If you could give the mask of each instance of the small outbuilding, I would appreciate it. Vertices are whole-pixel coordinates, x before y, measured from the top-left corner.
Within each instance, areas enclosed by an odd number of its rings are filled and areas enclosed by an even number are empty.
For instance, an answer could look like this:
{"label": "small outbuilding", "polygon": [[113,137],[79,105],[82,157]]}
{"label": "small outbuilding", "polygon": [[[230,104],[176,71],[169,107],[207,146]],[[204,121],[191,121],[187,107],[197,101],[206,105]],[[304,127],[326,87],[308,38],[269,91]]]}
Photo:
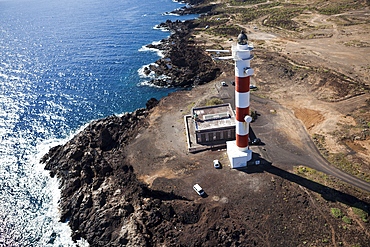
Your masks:
{"label": "small outbuilding", "polygon": [[224,104],[218,105],[194,108],[192,110],[192,115],[194,120],[196,141],[199,144],[208,144],[225,142],[231,140],[235,140],[235,115],[230,104]]}

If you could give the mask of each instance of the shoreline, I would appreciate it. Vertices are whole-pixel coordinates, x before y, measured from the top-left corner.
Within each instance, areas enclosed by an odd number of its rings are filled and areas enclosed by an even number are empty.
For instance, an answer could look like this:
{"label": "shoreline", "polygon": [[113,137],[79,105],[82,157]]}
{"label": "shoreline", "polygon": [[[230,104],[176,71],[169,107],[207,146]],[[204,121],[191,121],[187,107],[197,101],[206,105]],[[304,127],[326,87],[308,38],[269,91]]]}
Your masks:
{"label": "shoreline", "polygon": [[155,65],[152,64],[144,66],[143,72],[147,77],[150,73],[153,78],[147,83],[162,87],[188,88],[206,83],[215,79],[219,74],[219,68],[213,63],[212,59],[197,47],[193,45],[189,38],[190,33],[196,26],[192,20],[172,22],[168,20],[166,22],[158,25],[159,29],[165,29],[173,33],[166,39],[162,39],[161,41],[146,45],[146,49],[159,50],[162,56],[163,57],[154,62]]}
{"label": "shoreline", "polygon": [[[189,242],[209,246],[253,243],[261,245],[278,242],[297,245],[302,244],[301,232],[290,227],[293,218],[298,219],[296,228],[308,230],[318,239],[324,234],[332,234],[327,226],[341,225],[335,218],[326,216],[334,206],[342,209],[356,204],[369,205],[367,194],[344,185],[333,177],[334,185],[326,181],[318,183],[302,177],[293,174],[290,167],[283,170],[277,166],[256,168],[256,172],[231,170],[226,167],[219,171],[208,169],[213,159],[218,159],[225,165],[224,150],[206,152],[190,156],[184,150],[182,139],[182,122],[178,120],[192,106],[209,97],[221,97],[217,83],[213,81],[189,91],[177,91],[159,100],[151,99],[146,107],[118,117],[112,116],[96,120],[66,144],[52,149],[43,159],[52,175],[61,178],[62,199],[60,204],[62,219],[69,219],[73,239],[83,238],[95,246],[157,246],[162,245],[175,246]],[[340,81],[339,77],[333,77],[332,73],[302,68],[297,69],[285,63],[286,59],[277,52],[259,50],[253,65],[259,77],[252,79],[257,81],[258,91],[254,92],[258,97],[274,100],[279,103],[285,94],[271,94],[270,88],[284,82],[287,90],[301,85],[313,84],[304,90],[312,90],[314,96],[319,97],[321,93],[313,78]],[[290,125],[276,119],[294,118],[293,130],[297,126],[310,138],[311,121],[306,129],[295,114],[300,111],[288,105],[295,100],[292,100],[280,105],[273,115],[268,108],[258,111],[279,129],[276,133],[279,137],[285,136],[288,149],[299,147],[300,143]],[[163,71],[167,71],[169,62],[175,67],[177,62],[173,57],[186,46],[171,43],[171,36],[166,40],[172,45],[160,44],[174,53],[156,61]],[[210,197],[197,198],[191,189],[191,185],[201,181]],[[256,148],[252,151],[269,161],[265,148],[269,149],[269,145]],[[280,233],[284,226],[293,232],[283,240]],[[308,224],[314,218],[318,231],[310,229]],[[332,235],[336,242],[345,232],[341,231]],[[186,88],[197,85],[192,79],[190,84],[179,84]],[[177,22],[167,22],[168,26],[178,29]],[[174,37],[187,38],[186,32],[181,30],[182,35]],[[196,51],[203,52],[197,49],[189,51],[188,58]],[[267,231],[272,233],[265,236],[258,231]],[[160,81],[158,85],[169,85],[166,81]],[[317,203],[317,199],[325,201],[324,205]],[[326,91],[331,86],[321,85]],[[232,76],[225,73],[223,79]],[[333,96],[342,98],[342,93]],[[286,145],[283,141],[278,147]],[[298,171],[307,169],[300,167]],[[272,137],[268,144],[273,142]]]}
{"label": "shoreline", "polygon": [[[140,108],[130,113],[125,113],[118,116],[110,116],[100,119],[93,120],[82,127],[64,143],[51,148],[41,159],[40,163],[45,164],[44,170],[48,170],[51,177],[57,177],[60,191],[60,200],[58,204],[61,212],[60,221],[68,223],[73,241],[86,241],[91,245],[105,246],[108,244],[112,246],[120,246],[124,244],[142,246],[149,241],[148,236],[137,229],[134,234],[128,232],[121,234],[114,240],[110,239],[112,229],[105,230],[105,222],[97,222],[90,217],[95,218],[90,211],[110,217],[110,213],[117,214],[126,219],[123,225],[128,225],[132,230],[139,227],[139,223],[126,218],[134,212],[133,208],[140,207],[145,199],[154,197],[166,200],[180,199],[188,200],[173,194],[159,191],[153,191],[136,178],[132,166],[126,165],[101,162],[109,157],[114,160],[124,160],[121,153],[124,146],[136,136],[140,128],[146,125],[146,117],[159,102],[153,98],[146,103],[146,108]],[[148,65],[143,65],[142,69],[153,64],[162,64],[166,56],[176,56],[172,48],[177,46],[173,41],[175,35],[178,40],[176,29],[185,27],[186,21],[175,21],[176,25],[171,25],[172,22],[158,24],[158,29],[165,29],[172,33],[169,37],[144,46],[150,50],[157,50],[161,58]],[[103,187],[109,186],[117,187],[107,180],[121,181],[124,177],[123,184],[130,183],[132,190],[128,191],[123,188],[121,197],[129,199],[119,202],[122,212],[113,212],[117,210],[108,209],[109,216],[100,211],[106,206],[105,192],[97,197],[92,195]],[[163,73],[159,74],[155,80],[164,80],[160,77],[168,77]],[[159,87],[165,86],[147,82],[148,86]],[[191,87],[193,84],[183,84],[183,88]],[[107,232],[109,239],[100,231]],[[126,126],[122,132],[117,127],[121,129],[123,125]],[[97,202],[96,208],[92,207]],[[168,41],[172,44],[164,44]],[[112,130],[112,123],[115,127]],[[170,85],[169,87],[177,87]]]}

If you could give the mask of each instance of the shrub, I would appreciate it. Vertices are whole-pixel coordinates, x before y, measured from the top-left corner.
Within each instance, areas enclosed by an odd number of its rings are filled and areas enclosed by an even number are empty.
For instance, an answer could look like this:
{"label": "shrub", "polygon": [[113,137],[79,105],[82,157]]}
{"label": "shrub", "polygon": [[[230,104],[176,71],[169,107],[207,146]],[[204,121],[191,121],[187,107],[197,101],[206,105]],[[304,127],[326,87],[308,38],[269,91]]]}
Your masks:
{"label": "shrub", "polygon": [[253,120],[255,120],[257,116],[256,115],[254,109],[253,111],[251,107],[250,109],[250,116],[251,116]]}
{"label": "shrub", "polygon": [[334,217],[338,218],[342,218],[344,215],[341,211],[340,209],[336,208],[331,208],[331,212]]}
{"label": "shrub", "polygon": [[210,100],[206,102],[206,106],[219,105],[224,103],[222,99],[217,98],[214,98],[210,99]]}
{"label": "shrub", "polygon": [[223,25],[219,26],[210,28],[205,31],[206,33],[211,35],[225,37],[231,36],[235,36],[239,35],[242,30],[244,29],[239,26],[233,25]]}
{"label": "shrub", "polygon": [[350,225],[351,223],[352,225],[352,219],[346,216],[345,215],[342,219],[345,223]]}
{"label": "shrub", "polygon": [[352,207],[353,212],[361,218],[364,222],[368,222],[367,217],[368,219],[368,212],[366,212],[363,208],[362,210],[362,205],[358,204],[355,204],[354,207]]}

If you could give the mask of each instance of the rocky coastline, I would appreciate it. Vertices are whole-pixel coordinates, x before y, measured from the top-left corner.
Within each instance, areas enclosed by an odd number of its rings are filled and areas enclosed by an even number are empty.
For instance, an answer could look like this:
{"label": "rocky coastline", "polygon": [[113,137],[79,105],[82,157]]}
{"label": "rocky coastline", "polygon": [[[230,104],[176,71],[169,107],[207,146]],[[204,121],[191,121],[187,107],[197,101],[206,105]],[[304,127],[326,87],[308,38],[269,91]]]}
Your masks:
{"label": "rocky coastline", "polygon": [[[207,54],[194,43],[192,33],[193,28],[204,28],[209,23],[191,20],[162,23],[157,27],[170,30],[173,34],[156,45],[151,44],[146,47],[162,50],[164,57],[144,69],[144,73],[154,78],[148,83],[162,87],[194,88],[173,93],[159,101],[152,99],[147,102],[146,107],[120,116],[111,116],[91,122],[85,129],[64,145],[52,148],[41,160],[52,177],[58,177],[62,196],[59,205],[61,222],[67,222],[72,230],[72,239],[77,240],[83,238],[92,246],[325,246],[364,246],[369,243],[368,216],[362,219],[355,215],[354,210],[368,212],[369,194],[313,169],[301,166],[292,171],[277,162],[271,165],[267,159],[264,165],[243,171],[227,168],[224,151],[220,150],[188,155],[185,150],[183,118],[194,105],[209,98],[225,96],[231,86],[222,87],[219,82],[205,84],[215,79],[229,81],[233,78],[233,66],[213,62]],[[254,66],[258,88],[253,107],[262,115],[258,118],[268,130],[265,134],[279,137],[279,145],[295,155],[300,155],[301,142],[297,138],[297,129],[306,131],[322,121],[321,114],[342,110],[344,104],[335,105],[335,102],[349,98],[353,99],[352,104],[361,106],[364,113],[368,112],[369,104],[364,105],[366,94],[358,94],[362,90],[368,90],[368,86],[352,81],[331,69],[317,67],[318,58],[299,55],[290,51],[284,54],[267,49],[264,41],[255,46]],[[205,13],[209,16],[215,14],[217,4],[202,4],[205,0],[188,0],[189,6],[173,12],[177,14]],[[208,194],[205,198],[199,197],[190,187],[199,182]],[[334,208],[354,220],[349,224],[332,214]],[[349,121],[355,114],[348,114],[350,108],[346,104],[346,111],[340,113],[340,121]],[[263,159],[273,153],[262,146],[255,149]],[[226,165],[221,169],[213,169],[212,162],[215,158]],[[277,105],[283,98],[283,103],[292,102],[290,106]],[[316,141],[324,141],[324,137],[314,134]],[[314,105],[316,110],[306,109],[304,105]],[[237,28],[228,34],[233,37],[237,35]],[[305,61],[309,58],[315,61],[314,66]],[[272,134],[271,124],[279,128]],[[302,120],[307,129],[301,126],[297,119]],[[297,41],[289,40],[289,45],[294,46]],[[265,41],[280,44],[282,40]],[[295,51],[301,51],[298,45]],[[318,109],[324,109],[319,115]],[[275,138],[270,138],[272,144]]]}
{"label": "rocky coastline", "polygon": [[132,219],[130,223],[126,222],[135,209],[150,192],[142,183],[137,180],[132,167],[125,163],[124,158],[121,151],[144,123],[143,119],[147,116],[151,108],[158,104],[157,100],[153,99],[147,102],[146,109],[139,109],[131,113],[126,113],[122,117],[112,116],[94,121],[65,145],[53,147],[40,161],[46,164],[45,169],[50,171],[52,177],[57,176],[60,182],[61,198],[59,205],[61,213],[60,221],[68,223],[72,230],[72,238],[75,240],[83,237],[93,246],[119,245],[129,243],[140,246],[143,238],[140,234],[128,231],[120,234],[114,230],[121,224],[129,225],[135,224]]}
{"label": "rocky coastline", "polygon": [[[83,237],[91,246],[155,246],[159,244],[175,244],[174,239],[169,239],[165,231],[168,227],[181,222],[196,221],[197,216],[191,211],[184,210],[183,207],[189,208],[188,204],[189,200],[171,193],[151,190],[144,183],[137,179],[132,166],[127,162],[123,153],[124,147],[137,135],[139,130],[147,125],[146,118],[157,105],[159,101],[153,98],[146,103],[146,108],[138,109],[131,113],[127,113],[120,117],[111,116],[91,122],[85,129],[64,145],[53,147],[40,161],[45,164],[45,169],[50,171],[50,176],[59,178],[61,197],[59,204],[61,222],[67,222],[72,231],[72,239],[75,241]],[[220,74],[220,70],[204,52],[192,44],[189,40],[190,30],[196,26],[193,21],[179,22],[166,21],[158,26],[174,32],[171,36],[157,45],[148,45],[148,47],[158,49],[164,52],[164,57],[156,61],[156,65],[151,65],[144,70],[147,75],[152,72],[159,78],[150,80],[151,84],[163,87],[176,87],[185,88],[206,83],[214,79]],[[192,13],[191,7],[175,11],[184,14]],[[189,4],[195,5],[203,1],[195,1],[189,0]],[[193,203],[190,207],[200,211],[199,206]],[[165,203],[174,199],[176,203]],[[195,13],[200,10],[195,8]]]}
{"label": "rocky coastline", "polygon": [[[40,161],[46,164],[45,169],[49,170],[52,177],[56,176],[60,182],[61,198],[59,205],[61,215],[60,221],[68,223],[72,231],[72,239],[75,241],[83,238],[92,246],[180,246],[180,242],[188,242],[195,246],[233,246],[237,246],[246,241],[245,230],[241,224],[230,219],[228,205],[208,206],[170,192],[150,189],[147,185],[137,178],[134,169],[127,160],[124,153],[125,146],[137,136],[141,129],[146,128],[148,124],[148,117],[159,103],[156,99],[152,99],[147,102],[146,107],[124,115],[120,117],[112,116],[94,121],[65,145],[53,147]],[[178,98],[177,92],[173,97]]]}
{"label": "rocky coastline", "polygon": [[[184,22],[178,21],[173,22],[169,20],[165,22],[158,25],[159,28],[171,31],[172,35],[168,39],[164,39],[158,44],[151,44],[147,45],[147,48],[156,49],[160,50],[164,55],[161,59],[157,60],[154,64],[149,65],[144,68],[144,74],[154,78],[149,81],[150,84],[162,87],[169,87],[186,88],[204,84],[217,78],[220,74],[220,69],[215,65],[210,56],[206,54],[204,50],[194,45],[193,40],[192,42],[190,31],[199,25],[191,19]],[[193,12],[193,7],[175,11],[179,14],[192,14],[197,13],[197,11]],[[209,9],[204,9],[205,11]]]}

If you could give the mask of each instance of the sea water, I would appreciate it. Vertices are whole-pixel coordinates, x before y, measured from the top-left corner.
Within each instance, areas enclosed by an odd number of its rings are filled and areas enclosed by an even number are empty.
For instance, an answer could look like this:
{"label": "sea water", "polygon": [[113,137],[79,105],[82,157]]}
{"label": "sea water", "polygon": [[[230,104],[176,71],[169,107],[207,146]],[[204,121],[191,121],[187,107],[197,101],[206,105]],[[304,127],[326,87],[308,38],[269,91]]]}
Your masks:
{"label": "sea water", "polygon": [[158,24],[167,20],[183,20],[196,17],[192,16],[181,17],[161,14],[185,6],[170,0],[148,0],[144,1],[122,0],[0,0],[0,246],[75,246],[70,237],[70,230],[66,223],[59,222],[58,200],[61,198],[57,179],[51,178],[39,162],[40,158],[53,146],[64,143],[86,124],[95,119],[131,111],[144,106],[147,100],[153,97],[158,99],[175,90],[147,86],[146,79],[140,73],[142,67],[159,59],[157,52],[143,48],[144,45],[166,38],[171,33],[153,28]]}

